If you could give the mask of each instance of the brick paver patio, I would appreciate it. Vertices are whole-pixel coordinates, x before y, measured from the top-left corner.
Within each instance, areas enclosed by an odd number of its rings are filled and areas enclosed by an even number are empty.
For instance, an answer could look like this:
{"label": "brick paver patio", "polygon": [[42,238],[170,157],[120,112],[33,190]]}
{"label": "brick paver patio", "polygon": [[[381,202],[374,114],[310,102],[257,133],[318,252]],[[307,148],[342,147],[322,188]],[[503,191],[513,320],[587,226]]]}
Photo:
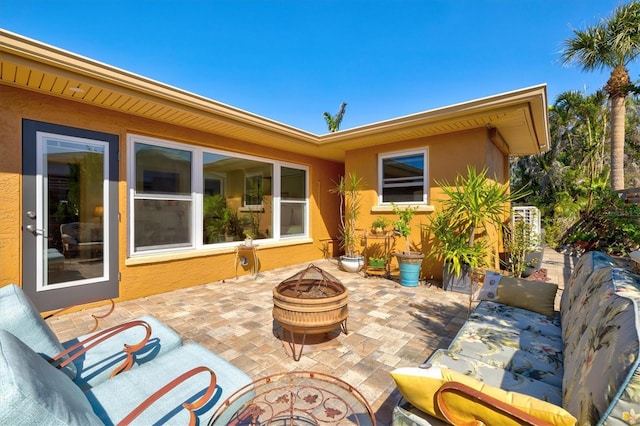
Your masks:
{"label": "brick paver patio", "polygon": [[[313,263],[340,279],[350,291],[349,304],[348,335],[341,334],[322,350],[304,352],[298,363],[287,353],[286,344],[279,338],[282,331],[272,318],[272,288],[308,265],[302,264],[261,272],[255,281],[248,275],[153,296],[118,303],[113,314],[100,324],[105,327],[150,313],[171,327],[182,336],[185,342],[196,342],[221,356],[254,378],[285,371],[300,370],[316,371],[337,376],[357,388],[367,399],[375,412],[379,426],[390,424],[392,408],[399,397],[389,372],[397,367],[420,365],[435,349],[447,347],[467,317],[468,295],[446,292],[435,286],[421,285],[414,288],[400,286],[397,282],[380,278],[365,278],[361,275],[342,272],[334,260],[319,260]],[[105,312],[103,307],[54,317],[48,321],[58,336],[63,340],[85,333],[94,323],[89,314]],[[553,282],[564,282],[562,257],[553,252],[549,263],[545,265]]]}

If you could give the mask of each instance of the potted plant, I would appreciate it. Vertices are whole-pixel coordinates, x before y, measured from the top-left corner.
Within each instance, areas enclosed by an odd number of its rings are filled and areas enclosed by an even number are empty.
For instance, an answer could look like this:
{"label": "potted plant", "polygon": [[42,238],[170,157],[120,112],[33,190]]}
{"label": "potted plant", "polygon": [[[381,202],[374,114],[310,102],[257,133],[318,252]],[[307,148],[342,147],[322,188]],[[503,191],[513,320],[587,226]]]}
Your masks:
{"label": "potted plant", "polygon": [[[470,282],[469,277],[470,272],[485,265],[489,256],[489,247],[485,239],[479,240],[475,238],[488,236],[491,230],[501,229],[504,218],[508,215],[509,204],[513,201],[525,195],[523,191],[510,192],[509,184],[500,184],[488,178],[486,169],[478,173],[474,167],[468,167],[466,176],[457,175],[453,186],[446,182],[435,181],[447,198],[442,201],[442,211],[435,215],[431,221],[431,230],[435,238],[432,252],[443,262],[443,276],[451,283],[461,279],[465,284]],[[454,274],[453,278],[449,279],[448,274]],[[445,289],[449,284],[445,280]]]}
{"label": "potted plant", "polygon": [[358,178],[355,173],[351,173],[345,178],[343,175],[331,192],[338,194],[340,198],[340,226],[339,230],[340,238],[340,246],[344,253],[340,258],[340,264],[345,271],[350,272],[358,272],[364,265],[364,257],[357,252],[358,236],[357,221],[359,216],[361,195],[360,194],[363,184],[362,178]]}
{"label": "potted plant", "polygon": [[369,266],[372,268],[384,268],[385,266],[385,258],[381,257],[369,257]]}
{"label": "potted plant", "polygon": [[251,247],[253,246],[253,242],[254,236],[253,231],[249,230],[244,230],[243,233],[245,237],[243,245],[247,247]]}
{"label": "potted plant", "polygon": [[436,213],[430,220],[429,230],[435,241],[432,252],[443,264],[443,289],[469,288],[470,282],[470,273],[482,265],[481,259],[485,249],[483,241],[477,239],[471,247],[468,242],[468,236],[464,228],[464,223],[457,222],[454,218],[450,217],[448,209]]}
{"label": "potted plant", "polygon": [[411,252],[409,237],[411,233],[411,221],[417,208],[412,206],[400,207],[392,203],[394,213],[399,217],[394,223],[393,221],[394,232],[405,239],[406,251],[396,253],[396,257],[399,265],[400,273],[400,281],[401,285],[414,287],[418,285],[421,266],[424,258],[424,254],[420,252]]}
{"label": "potted plant", "polygon": [[540,268],[542,259],[542,252],[540,248],[538,235],[533,230],[531,225],[523,220],[512,221],[512,225],[506,228],[504,243],[505,249],[508,254],[508,263],[507,267],[510,273],[515,277],[527,277]]}
{"label": "potted plant", "polygon": [[223,213],[224,223],[224,231],[225,241],[236,241],[240,239],[241,229],[241,222],[236,212],[230,208],[226,208]]}
{"label": "potted plant", "polygon": [[223,239],[224,229],[225,226],[224,217],[226,209],[226,199],[220,195],[206,195],[203,200],[203,240],[205,244],[216,243]]}
{"label": "potted plant", "polygon": [[382,216],[378,216],[372,223],[371,227],[372,233],[379,235],[384,234],[386,228],[390,225],[390,221]]}

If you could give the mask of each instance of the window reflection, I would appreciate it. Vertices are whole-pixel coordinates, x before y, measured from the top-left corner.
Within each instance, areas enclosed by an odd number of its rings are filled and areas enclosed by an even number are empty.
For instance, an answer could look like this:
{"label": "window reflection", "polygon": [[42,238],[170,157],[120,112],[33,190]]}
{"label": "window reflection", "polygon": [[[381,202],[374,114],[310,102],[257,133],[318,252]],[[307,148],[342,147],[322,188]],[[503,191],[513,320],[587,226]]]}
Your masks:
{"label": "window reflection", "polygon": [[395,202],[416,202],[421,203],[426,202],[425,178],[426,174],[426,151],[422,151],[417,153],[399,154],[386,154],[381,156],[382,178],[381,186],[382,196],[382,202],[386,203]]}
{"label": "window reflection", "polygon": [[[133,211],[131,215],[132,245],[133,253],[180,248],[198,248],[206,245],[242,241],[249,235],[256,240],[307,234],[307,172],[305,168],[285,167],[275,161],[205,149],[166,141],[159,141],[157,146],[148,138],[134,137],[133,145],[135,161],[133,165],[131,191]],[[282,197],[275,198],[276,193]]]}
{"label": "window reflection", "polygon": [[87,143],[80,143],[52,138],[47,140],[44,149],[45,201],[48,206],[47,217],[47,237],[43,255],[47,273],[46,285],[103,277],[105,273],[103,253],[104,249],[104,227],[103,223],[104,207],[104,146]]}
{"label": "window reflection", "polygon": [[222,155],[217,153],[203,153],[203,185],[204,189],[202,218],[203,222],[203,244],[210,244],[234,241],[243,241],[248,234],[255,239],[272,238],[273,207],[272,190],[273,164],[254,160]]}

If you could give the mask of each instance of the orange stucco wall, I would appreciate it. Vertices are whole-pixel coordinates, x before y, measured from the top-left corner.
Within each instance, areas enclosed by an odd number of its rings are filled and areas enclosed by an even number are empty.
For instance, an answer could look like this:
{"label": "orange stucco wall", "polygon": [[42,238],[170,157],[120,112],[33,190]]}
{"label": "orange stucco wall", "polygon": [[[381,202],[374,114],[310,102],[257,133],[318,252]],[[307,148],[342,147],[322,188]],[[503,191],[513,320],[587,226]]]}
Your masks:
{"label": "orange stucco wall", "polygon": [[[479,170],[487,167],[489,176],[495,176],[497,181],[504,183],[508,181],[508,158],[490,141],[487,129],[480,129],[411,140],[403,142],[360,149],[347,152],[345,163],[345,173],[356,172],[365,182],[362,201],[362,211],[358,227],[369,229],[374,219],[381,215],[392,221],[396,219],[395,213],[374,211],[373,207],[378,206],[378,154],[428,147],[428,167],[429,187],[428,202],[435,210],[439,209],[439,201],[443,196],[436,182],[453,182],[459,173],[466,174],[467,166],[472,166]],[[417,211],[412,223],[411,245],[413,250],[417,248],[427,255],[423,263],[422,276],[427,279],[441,280],[442,276],[442,264],[430,256],[429,242],[430,237],[425,230],[433,211]],[[396,238],[395,249],[401,251],[405,250],[405,242]],[[497,243],[497,238],[493,235],[493,240]]]}
{"label": "orange stucco wall", "polygon": [[337,234],[338,214],[338,198],[328,192],[337,178],[343,173],[343,165],[236,140],[144,119],[7,86],[0,85],[0,191],[2,195],[0,209],[0,286],[12,283],[21,284],[22,253],[21,246],[23,213],[21,206],[22,189],[21,168],[22,118],[120,135],[119,194],[119,209],[122,219],[119,225],[119,269],[121,273],[120,298],[124,300],[235,277],[234,250],[202,251],[174,257],[158,257],[151,261],[140,263],[127,258],[127,242],[126,137],[130,132],[190,144],[211,147],[309,166],[310,216],[310,242],[260,248],[259,257],[262,269],[269,269],[322,258],[322,246],[320,240]]}

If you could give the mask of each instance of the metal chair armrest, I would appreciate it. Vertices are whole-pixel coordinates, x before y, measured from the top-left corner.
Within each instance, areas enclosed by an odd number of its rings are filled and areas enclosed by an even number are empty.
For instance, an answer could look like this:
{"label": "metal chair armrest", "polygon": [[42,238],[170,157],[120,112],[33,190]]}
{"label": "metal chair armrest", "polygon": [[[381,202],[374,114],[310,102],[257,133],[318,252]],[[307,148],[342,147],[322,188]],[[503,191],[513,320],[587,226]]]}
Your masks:
{"label": "metal chair armrest", "polygon": [[[457,417],[447,405],[444,396],[447,393],[457,394],[512,419],[519,424],[523,425],[542,426],[552,426],[551,424],[495,398],[464,384],[457,382],[447,382],[441,386],[435,394],[437,407],[442,415],[449,423],[462,426],[471,426],[489,424],[483,419],[477,416],[474,421],[466,422]],[[473,404],[469,404],[464,408],[470,408],[467,413],[475,417],[473,413]]]}
{"label": "metal chair armrest", "polygon": [[198,374],[205,372],[210,374],[210,382],[206,392],[201,398],[193,403],[183,403],[182,406],[189,411],[190,415],[189,426],[196,426],[197,418],[194,411],[202,407],[210,400],[214,393],[216,388],[216,376],[214,372],[207,367],[201,366],[192,369],[179,376],[167,384],[150,396],[118,423],[118,426],[128,425],[146,409],[171,390],[181,383]]}
{"label": "metal chair armrest", "polygon": [[[85,304],[92,303],[104,300],[105,299],[98,298],[94,299],[89,299],[81,302],[77,304],[71,305],[57,310],[42,317],[45,321],[50,318],[60,314],[71,309]],[[101,315],[91,314],[93,318],[95,323],[92,329],[87,332],[90,333],[98,329],[99,324],[99,320],[107,317],[114,311],[115,305],[114,301],[111,299],[109,299],[111,306],[109,310],[105,314]]]}
{"label": "metal chair armrest", "polygon": [[[128,329],[139,326],[144,327],[146,331],[145,337],[138,343],[133,345],[125,344],[123,350],[126,354],[125,360],[122,364],[115,368],[109,378],[113,377],[121,372],[129,370],[134,364],[133,354],[146,346],[149,340],[152,332],[151,326],[143,320],[135,320],[119,324],[103,330],[75,344],[64,351],[56,355],[50,362],[57,368],[62,368],[95,346]],[[69,357],[63,359],[66,355]]]}

